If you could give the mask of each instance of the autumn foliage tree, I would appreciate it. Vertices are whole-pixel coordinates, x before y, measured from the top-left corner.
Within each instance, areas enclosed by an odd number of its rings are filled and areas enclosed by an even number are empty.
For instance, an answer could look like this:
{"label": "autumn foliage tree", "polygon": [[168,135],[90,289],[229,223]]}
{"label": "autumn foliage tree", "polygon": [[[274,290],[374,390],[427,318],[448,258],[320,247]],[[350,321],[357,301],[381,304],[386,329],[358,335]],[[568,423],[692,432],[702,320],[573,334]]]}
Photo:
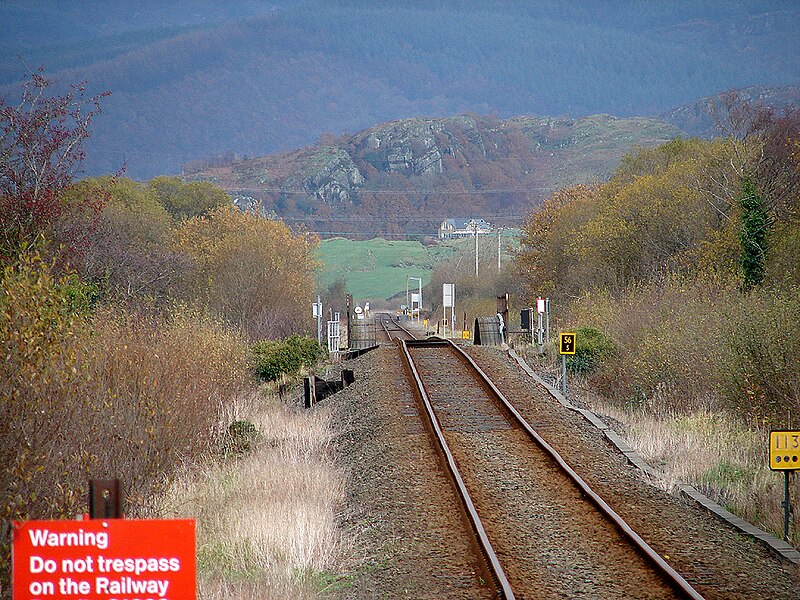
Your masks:
{"label": "autumn foliage tree", "polygon": [[219,206],[229,204],[230,200],[226,193],[220,188],[208,182],[203,181],[185,182],[176,177],[159,176],[149,181],[149,188],[153,190],[157,196],[159,202],[176,221],[202,215]]}
{"label": "autumn foliage tree", "polygon": [[[797,144],[800,139],[800,108],[790,107],[780,113],[758,101],[748,100],[735,91],[723,95],[712,108],[718,129],[725,134],[730,150],[730,162],[739,180],[739,186],[730,186],[728,202],[739,211],[741,224],[740,239],[740,259],[743,288],[748,289],[764,281],[767,259],[766,238],[774,236],[778,244],[797,244],[797,224],[800,217],[800,172],[797,168]],[[796,271],[792,264],[795,260],[787,264],[780,264],[773,272],[787,272]],[[783,263],[782,256],[777,256],[777,263]]]}
{"label": "autumn foliage tree", "polygon": [[[44,76],[44,69],[39,69],[23,84],[20,102],[12,103],[6,99],[0,99],[0,258],[4,262],[11,260],[43,239],[49,230],[69,207],[64,201],[64,192],[69,189],[84,157],[83,143],[90,135],[89,126],[94,116],[100,112],[100,101],[107,93],[87,97],[84,84],[74,85],[63,96],[48,92],[52,82]],[[99,196],[84,198],[83,206],[96,210]]]}
{"label": "autumn foliage tree", "polygon": [[520,252],[517,253],[515,262],[528,299],[543,294],[554,296],[557,290],[567,296],[578,293],[578,281],[569,277],[573,268],[577,267],[577,262],[570,250],[583,223],[587,219],[586,214],[594,212],[597,201],[598,189],[580,185],[560,190],[542,204],[540,208],[529,216],[523,229]]}
{"label": "autumn foliage tree", "polygon": [[86,236],[88,244],[75,266],[83,278],[97,285],[104,299],[136,303],[145,297],[157,305],[164,305],[176,291],[189,267],[189,262],[172,250],[173,220],[150,184],[135,182],[123,177],[85,179],[75,185],[68,195],[90,198],[104,192],[108,200]]}
{"label": "autumn foliage tree", "polygon": [[[766,262],[763,242],[768,220],[787,221],[775,210],[756,215],[751,211],[748,218],[741,213],[751,209],[736,198],[741,192],[740,175],[734,165],[736,148],[723,140],[702,141],[677,139],[654,149],[642,150],[623,159],[610,181],[591,189],[578,186],[558,192],[530,217],[523,230],[522,249],[516,261],[532,297],[541,293],[573,299],[593,290],[602,289],[616,295],[634,284],[660,281],[674,274],[728,278],[741,277],[743,244],[761,266],[753,265],[763,279]],[[759,192],[754,175],[747,198],[759,198]],[[746,217],[749,234],[740,240],[740,229]],[[772,258],[780,259],[780,251]]]}
{"label": "autumn foliage tree", "polygon": [[795,179],[797,170],[790,162],[797,129],[783,118],[748,132],[747,139],[675,140],[654,149],[641,150],[623,159],[610,181],[592,188],[572,187],[555,194],[527,219],[516,263],[529,300],[540,294],[552,297],[556,320],[571,327],[588,326],[597,328],[616,342],[620,352],[592,377],[599,390],[625,405],[651,409],[685,411],[708,405],[709,398],[745,420],[793,423],[800,404],[798,389],[797,335],[800,234]]}
{"label": "autumn foliage tree", "polygon": [[185,220],[176,233],[175,249],[188,255],[195,263],[190,293],[192,299],[203,303],[212,314],[244,332],[252,339],[283,337],[304,329],[309,322],[308,312],[313,299],[315,261],[311,254],[317,240],[302,234],[296,235],[282,222],[265,219],[256,214],[243,212],[231,205],[216,207],[205,215]]}

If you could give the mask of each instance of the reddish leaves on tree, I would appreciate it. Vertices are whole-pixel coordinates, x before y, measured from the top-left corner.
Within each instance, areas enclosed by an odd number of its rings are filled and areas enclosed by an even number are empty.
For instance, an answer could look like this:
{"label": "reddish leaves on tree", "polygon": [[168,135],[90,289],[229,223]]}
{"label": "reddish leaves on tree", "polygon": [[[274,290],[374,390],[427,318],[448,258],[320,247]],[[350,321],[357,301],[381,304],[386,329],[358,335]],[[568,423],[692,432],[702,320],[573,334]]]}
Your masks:
{"label": "reddish leaves on tree", "polygon": [[[23,85],[21,97],[15,105],[0,97],[0,260],[11,259],[43,238],[68,207],[64,194],[70,187],[84,157],[83,143],[90,135],[89,126],[94,116],[100,112],[100,100],[110,92],[87,97],[84,83],[74,85],[63,95],[48,93],[51,82],[40,67]],[[100,208],[94,200],[88,198],[76,201],[83,206],[70,208],[88,208],[95,212]]]}

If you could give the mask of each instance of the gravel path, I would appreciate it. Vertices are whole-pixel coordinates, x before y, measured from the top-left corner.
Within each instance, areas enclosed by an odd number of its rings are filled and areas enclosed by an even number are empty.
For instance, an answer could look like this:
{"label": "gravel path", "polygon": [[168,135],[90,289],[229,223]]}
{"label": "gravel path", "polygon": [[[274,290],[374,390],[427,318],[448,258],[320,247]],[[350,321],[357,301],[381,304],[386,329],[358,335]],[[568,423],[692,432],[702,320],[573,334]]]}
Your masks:
{"label": "gravel path", "polygon": [[[478,588],[473,552],[462,539],[460,512],[446,476],[441,473],[427,435],[420,424],[414,400],[397,349],[386,347],[371,352],[345,365],[355,371],[356,383],[325,401],[333,410],[339,435],[336,441],[337,460],[348,472],[348,501],[341,524],[353,540],[355,551],[345,566],[352,584],[336,593],[343,598],[490,598],[489,590]],[[708,599],[717,598],[800,598],[800,574],[796,568],[686,500],[666,493],[654,486],[581,417],[563,408],[524,374],[499,349],[474,347],[468,350],[506,396],[601,496],[615,498],[614,509]],[[589,586],[565,586],[558,569],[569,570],[568,558],[549,571],[554,587],[536,597],[589,598],[618,597]],[[649,590],[641,587],[634,596],[626,592],[624,597],[649,597]],[[532,519],[532,527],[542,528],[548,519]]]}

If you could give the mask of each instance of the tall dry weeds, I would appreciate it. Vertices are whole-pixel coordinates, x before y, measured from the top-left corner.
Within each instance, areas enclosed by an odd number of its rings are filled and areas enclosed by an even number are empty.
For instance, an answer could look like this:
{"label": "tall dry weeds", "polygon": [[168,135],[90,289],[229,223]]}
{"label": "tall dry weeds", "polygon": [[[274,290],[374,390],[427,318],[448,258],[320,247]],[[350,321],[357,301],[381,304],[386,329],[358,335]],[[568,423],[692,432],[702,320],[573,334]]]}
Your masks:
{"label": "tall dry weeds", "polygon": [[198,521],[198,561],[200,597],[208,600],[233,597],[247,599],[312,597],[323,585],[336,579],[335,571],[344,543],[337,530],[336,514],[343,500],[343,478],[331,465],[327,452],[332,436],[329,416],[325,411],[299,412],[279,403],[274,397],[259,398],[260,404],[249,397],[236,411],[236,418],[252,421],[260,435],[251,453],[237,459],[211,463],[187,472],[170,486],[152,511],[160,517],[178,518],[193,517]]}
{"label": "tall dry weeds", "polygon": [[[597,411],[608,415],[625,424],[625,438],[650,464],[658,468],[662,474],[661,483],[665,490],[672,491],[681,483],[691,484],[732,512],[779,537],[783,538],[784,512],[782,507],[784,474],[770,471],[766,462],[769,434],[768,427],[748,427],[728,414],[701,409],[688,414],[646,414],[641,411],[623,411],[602,402],[593,406]],[[796,546],[800,545],[800,511],[795,510],[790,521],[790,542]],[[800,478],[793,476],[790,491],[795,507],[800,496]]]}
{"label": "tall dry weeds", "polygon": [[[71,518],[87,511],[87,479],[120,477],[127,496],[125,513],[135,516],[150,495],[163,488],[179,465],[208,451],[218,430],[220,413],[227,399],[239,393],[247,384],[247,346],[240,338],[198,314],[176,310],[169,318],[131,314],[119,309],[101,309],[93,313],[74,308],[74,283],[53,277],[46,264],[32,257],[5,271],[0,282],[0,332],[2,336],[0,427],[0,461],[4,467],[0,489],[3,520]],[[4,541],[0,571],[7,583],[9,548]]]}
{"label": "tall dry weeds", "polygon": [[743,295],[732,282],[710,282],[672,278],[661,282],[636,286],[617,298],[600,293],[588,295],[572,307],[571,322],[595,327],[610,336],[620,349],[616,357],[605,362],[591,378],[602,394],[619,405],[641,409],[653,415],[663,411],[691,412],[708,405],[729,411],[734,415],[758,424],[766,419],[776,427],[789,428],[800,426],[800,326],[800,302],[797,289],[757,289]]}
{"label": "tall dry weeds", "polygon": [[[634,287],[618,297],[600,293],[588,295],[574,305],[570,321],[599,328],[614,339],[620,352],[606,361],[586,382],[601,394],[600,408],[628,424],[629,442],[664,471],[667,489],[680,481],[693,484],[731,510],[778,535],[782,535],[782,478],[767,468],[768,429],[800,429],[800,294],[796,287],[754,289],[743,294],[733,282],[689,280],[675,277]],[[800,544],[800,519],[794,514],[792,540]],[[800,498],[800,482],[795,481],[792,498]]]}

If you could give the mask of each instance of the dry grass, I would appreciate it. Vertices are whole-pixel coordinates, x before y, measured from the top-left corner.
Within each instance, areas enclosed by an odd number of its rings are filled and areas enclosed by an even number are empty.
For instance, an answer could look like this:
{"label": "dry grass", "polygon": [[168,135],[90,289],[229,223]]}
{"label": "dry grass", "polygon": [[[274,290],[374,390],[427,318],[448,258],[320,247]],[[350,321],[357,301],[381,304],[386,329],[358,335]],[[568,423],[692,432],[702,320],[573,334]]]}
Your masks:
{"label": "dry grass", "polygon": [[198,552],[199,594],[201,598],[310,598],[322,588],[336,582],[335,570],[344,543],[337,532],[336,513],[343,500],[343,478],[329,463],[327,452],[331,439],[329,416],[325,411],[301,412],[281,404],[272,396],[251,396],[233,410],[235,420],[248,419],[256,425],[260,437],[249,455],[216,462],[188,472],[176,480],[154,510],[162,518],[196,518],[198,526]]}
{"label": "dry grass", "polygon": [[800,306],[797,289],[756,289],[747,294],[741,294],[730,281],[716,285],[676,277],[659,283],[633,287],[618,299],[602,293],[589,294],[571,306],[570,322],[572,327],[583,326],[595,327],[615,341],[619,351],[615,359],[607,360],[591,378],[592,385],[620,406],[633,407],[656,413],[665,409],[687,413],[711,402],[755,426],[766,417],[777,427],[794,428],[800,425]]}
{"label": "dry grass", "polygon": [[[170,314],[138,313],[120,308],[81,309],[74,301],[81,288],[74,280],[54,278],[47,265],[34,256],[5,271],[0,278],[0,386],[0,464],[4,466],[0,480],[0,513],[4,521],[16,520],[73,518],[87,511],[86,491],[89,478],[121,478],[126,500],[125,515],[139,516],[149,498],[163,488],[180,466],[203,456],[220,443],[220,413],[228,399],[248,388],[247,344],[240,336],[203,315],[183,308]],[[9,539],[0,539],[0,588],[8,581],[10,552]]]}
{"label": "dry grass", "polygon": [[[689,483],[734,513],[779,537],[783,538],[783,474],[770,471],[767,462],[769,430],[765,429],[752,430],[723,413],[703,409],[687,414],[646,414],[640,411],[626,412],[605,403],[596,403],[592,408],[601,414],[610,416],[624,424],[624,436],[629,444],[641,454],[647,462],[662,472],[662,486],[672,492],[678,483]],[[790,540],[796,547],[800,542],[800,512],[797,507],[800,496],[800,478],[794,476],[791,493],[796,509],[790,524]]]}
{"label": "dry grass", "polygon": [[127,498],[126,514],[135,515],[140,500],[149,496],[182,462],[207,452],[217,441],[219,412],[226,401],[248,386],[247,345],[242,338],[202,315],[184,308],[167,315],[139,314],[112,307],[80,312],[69,307],[76,285],[52,277],[47,266],[33,259],[5,272],[0,282],[0,349],[5,360],[0,361],[0,387],[4,392],[0,410],[0,460],[6,468],[2,481],[4,519],[71,518],[85,511],[86,482],[90,478],[122,477]]}
{"label": "dry grass", "polygon": [[[743,295],[731,281],[706,282],[673,277],[656,284],[644,284],[630,289],[618,299],[602,293],[587,295],[571,307],[570,323],[597,327],[616,342],[620,352],[604,361],[595,372],[577,383],[600,394],[595,407],[625,423],[627,440],[664,473],[664,486],[670,490],[678,481],[692,484],[736,514],[781,537],[783,533],[783,475],[768,470],[768,428],[793,429],[800,426],[800,305],[797,288],[758,288]],[[790,536],[796,546],[800,541],[800,511],[796,510]],[[800,505],[800,482],[794,477],[793,505]]]}

